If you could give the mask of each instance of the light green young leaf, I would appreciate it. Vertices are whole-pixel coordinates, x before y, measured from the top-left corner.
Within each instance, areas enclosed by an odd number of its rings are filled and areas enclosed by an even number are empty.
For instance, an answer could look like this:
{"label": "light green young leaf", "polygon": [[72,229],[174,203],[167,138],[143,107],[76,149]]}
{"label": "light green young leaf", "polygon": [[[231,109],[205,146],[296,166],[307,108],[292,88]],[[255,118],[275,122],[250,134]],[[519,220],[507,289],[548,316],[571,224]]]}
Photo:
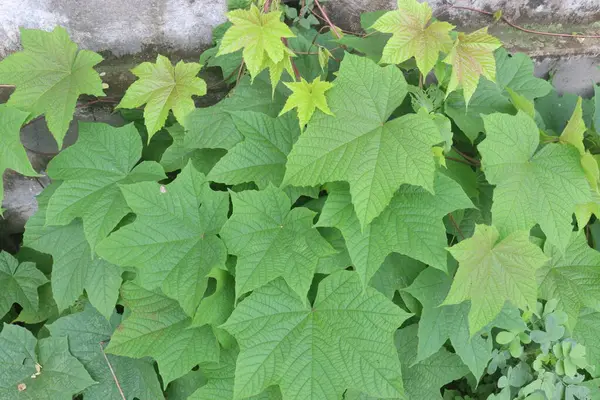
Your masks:
{"label": "light green young leaf", "polygon": [[2,289],[0,292],[0,315],[5,315],[10,309],[14,303],[18,304],[27,312],[36,312],[39,306],[38,299],[38,287],[46,283],[48,280],[41,271],[37,269],[34,263],[28,262],[21,263],[7,252],[0,252],[0,286]]}
{"label": "light green young leaf", "polygon": [[96,96],[104,96],[102,81],[93,67],[104,59],[99,54],[86,50],[79,50],[76,44],[71,41],[66,30],[61,27],[57,27],[51,32],[29,29],[20,29],[23,50],[10,55],[0,62],[0,83],[16,85],[16,89],[6,105],[28,112],[30,120],[44,114],[50,131],[58,144],[58,149],[62,148],[63,140],[73,116],[79,95],[84,94]]}
{"label": "light green young leaf", "polygon": [[131,70],[139,79],[128,88],[117,108],[136,108],[145,104],[144,113],[145,124],[148,131],[148,140],[163,127],[171,109],[179,123],[185,126],[186,116],[196,108],[192,96],[202,96],[206,94],[207,88],[205,81],[197,76],[202,66],[197,63],[186,63],[180,60],[175,67],[168,58],[158,54],[156,63],[144,62]]}
{"label": "light green young leaf", "polygon": [[0,398],[4,399],[27,400],[71,400],[75,395],[96,383],[90,376],[82,364],[70,354],[67,338],[49,338],[43,339],[36,343],[35,337],[23,327],[12,325],[4,324],[0,337],[0,361],[3,371],[0,375]]}
{"label": "light green young leaf", "polygon": [[576,324],[581,310],[586,306],[600,311],[600,294],[597,289],[600,284],[600,253],[588,246],[584,233],[572,233],[569,243],[563,253],[551,243],[547,243],[544,250],[550,261],[547,265],[537,271],[537,278],[539,286],[539,294],[542,299],[550,300],[554,299],[558,300],[558,309],[564,311],[568,317],[566,325],[572,332]]}
{"label": "light green young leaf", "polygon": [[[68,339],[70,351],[83,365],[97,384],[86,389],[83,393],[84,398],[90,400],[118,399],[120,394],[108,365],[101,350],[105,347],[119,322],[121,316],[115,313],[111,316],[110,321],[88,304],[82,312],[65,316],[46,326],[54,338],[62,336]],[[114,373],[118,378],[120,387],[126,399],[158,399],[162,397],[162,392],[152,360],[147,359],[135,359],[108,354],[107,358]]]}
{"label": "light green young leaf", "polygon": [[224,327],[237,338],[241,348],[237,361],[234,391],[234,398],[243,398],[257,394],[275,383],[280,387],[284,398],[324,400],[338,400],[346,388],[362,390],[370,395],[384,397],[404,397],[400,365],[392,340],[392,333],[410,316],[374,289],[368,288],[364,289],[356,273],[348,271],[338,271],[320,282],[316,300],[312,308],[280,279],[256,290],[236,308]]}
{"label": "light green young leaf", "polygon": [[320,80],[320,77],[316,77],[310,84],[302,78],[300,82],[296,82],[284,83],[292,92],[280,113],[280,116],[297,107],[297,111],[300,127],[302,130],[310,120],[317,108],[325,114],[334,116],[327,104],[327,100],[325,96],[325,92],[331,89],[334,85],[329,82]]}
{"label": "light green young leaf", "polygon": [[444,301],[443,305],[459,304],[467,300],[472,301],[469,313],[469,332],[473,335],[496,318],[507,301],[520,308],[535,309],[537,296],[536,272],[548,259],[537,246],[530,242],[528,231],[516,231],[500,241],[499,231],[493,226],[477,225],[473,236],[448,249],[451,254],[460,264],[447,297]]}
{"label": "light green young leaf", "polygon": [[73,304],[85,291],[92,305],[108,318],[112,315],[119,293],[119,288],[122,282],[121,273],[123,272],[121,268],[97,257],[93,254],[88,243],[85,238],[83,226],[81,221],[73,221],[70,225],[60,226],[49,226],[45,225],[48,201],[56,189],[56,183],[46,188],[38,198],[38,212],[28,220],[23,241],[25,246],[38,251],[52,255],[53,263],[51,280],[52,284],[52,292],[59,311],[63,311]]}
{"label": "light green young leaf", "polygon": [[209,326],[194,328],[190,327],[191,320],[181,308],[176,301],[168,298],[158,290],[150,291],[143,288],[134,283],[129,282],[123,285],[121,292],[126,307],[130,309],[131,315],[122,322],[116,329],[106,350],[107,353],[133,358],[152,357],[157,361],[160,373],[165,384],[185,374],[196,365],[206,362],[216,362],[219,358],[219,348],[217,340]]}
{"label": "light green young leaf", "polygon": [[0,216],[3,212],[2,205],[3,197],[4,193],[3,188],[3,176],[6,169],[10,169],[27,176],[38,176],[37,172],[32,167],[20,140],[20,129],[29,114],[14,108],[10,107],[5,104],[0,104],[0,119],[2,122],[0,126]]}
{"label": "light green young leaf", "polygon": [[136,166],[142,154],[142,144],[139,134],[132,123],[118,129],[104,123],[89,123],[81,122],[79,128],[79,137],[77,142],[57,155],[48,165],[48,174],[53,180],[62,181],[50,199],[46,215],[46,225],[67,225],[76,218],[82,219],[86,239],[93,251],[96,245],[110,233],[130,210],[119,188],[119,183],[128,183],[147,180],[155,181],[166,178],[162,167],[154,162],[146,161]]}
{"label": "light green young leaf", "polygon": [[287,157],[300,133],[296,118],[289,115],[276,118],[271,118],[265,114],[248,111],[231,112],[231,117],[239,132],[246,138],[234,147],[222,158],[216,164],[207,176],[209,180],[224,183],[230,185],[253,182],[261,189],[265,188],[270,183],[276,186],[280,185],[284,176]]}
{"label": "light green young leaf", "polygon": [[217,55],[228,54],[243,49],[243,58],[252,77],[254,77],[266,67],[266,62],[277,64],[290,55],[289,51],[280,39],[294,37],[293,33],[285,23],[281,22],[281,11],[262,13],[254,3],[249,10],[239,9],[230,12],[226,15],[233,25],[227,30],[221,41]]}
{"label": "light green young leaf", "polygon": [[305,297],[311,284],[317,263],[321,257],[329,256],[335,252],[327,242],[312,225],[315,213],[303,207],[291,210],[291,201],[281,189],[270,186],[261,191],[246,191],[238,193],[231,193],[233,205],[233,214],[223,227],[220,233],[230,253],[238,257],[236,268],[236,297],[260,287],[279,277],[283,277],[287,283],[301,298]]}
{"label": "light green young leaf", "polygon": [[476,89],[481,76],[483,76],[493,82],[496,82],[496,64],[494,56],[494,51],[502,45],[498,39],[488,34],[486,27],[468,34],[460,32],[456,41],[448,56],[443,61],[448,64],[452,65],[452,72],[447,89],[447,95],[462,86],[465,102],[468,104]]}
{"label": "light green young leaf", "polygon": [[510,89],[519,95],[524,97],[530,100],[547,95],[552,90],[552,84],[545,80],[535,77],[534,72],[534,64],[530,57],[523,53],[518,53],[510,55],[504,48],[500,48],[495,52],[496,72],[496,80],[497,84],[500,89]]}
{"label": "light green young leaf", "polygon": [[205,283],[203,279],[212,268],[225,265],[227,251],[224,244],[217,235],[226,219],[229,206],[229,199],[226,192],[216,192],[211,190],[205,176],[199,172],[189,163],[173,182],[169,185],[147,182],[121,186],[121,190],[129,206],[137,216],[134,222],[118,230],[98,245],[97,251],[100,256],[121,266],[133,266],[138,268],[138,281],[144,287],[150,289],[161,287],[166,295],[178,301],[185,312],[190,316],[194,315],[197,307],[204,294]]}
{"label": "light green young leaf", "polygon": [[438,173],[434,182],[435,195],[419,187],[407,185],[401,186],[384,212],[362,231],[351,201],[351,196],[345,184],[328,184],[329,195],[317,226],[337,227],[344,235],[350,256],[362,282],[366,285],[390,253],[395,252],[403,254],[439,269],[445,271],[447,256],[444,248],[448,243],[442,218],[448,213],[459,209],[473,207],[472,203],[458,184],[448,177]]}
{"label": "light green young leaf", "polygon": [[414,56],[421,74],[426,75],[431,71],[438,60],[440,52],[446,53],[453,47],[449,32],[455,27],[447,22],[431,21],[432,15],[431,7],[426,3],[420,3],[415,0],[398,0],[398,10],[387,12],[376,21],[371,28],[379,32],[392,34],[383,50],[383,54],[380,63],[397,64],[405,61]]}
{"label": "light green young leaf", "polygon": [[401,71],[394,66],[380,67],[370,60],[355,55],[347,54],[342,61],[338,77],[328,95],[329,105],[335,117],[318,112],[314,115],[308,128],[297,141],[289,155],[284,183],[300,186],[309,186],[342,180],[349,182],[352,199],[362,230],[386,208],[399,186],[405,183],[421,186],[433,193],[435,164],[431,147],[442,141],[438,127],[430,118],[413,114],[406,115],[386,122],[392,113],[402,102],[407,92],[407,86]]}
{"label": "light green young leaf", "polygon": [[572,230],[572,215],[578,205],[591,201],[590,189],[580,162],[580,156],[576,148],[569,145],[555,143],[547,144],[538,151],[539,141],[538,129],[534,121],[521,111],[515,117],[498,113],[483,117],[487,138],[477,147],[482,157],[482,167],[489,182],[495,185],[492,209],[493,222],[503,236],[519,230],[530,230],[537,222],[549,240],[560,249],[564,249],[569,241]]}

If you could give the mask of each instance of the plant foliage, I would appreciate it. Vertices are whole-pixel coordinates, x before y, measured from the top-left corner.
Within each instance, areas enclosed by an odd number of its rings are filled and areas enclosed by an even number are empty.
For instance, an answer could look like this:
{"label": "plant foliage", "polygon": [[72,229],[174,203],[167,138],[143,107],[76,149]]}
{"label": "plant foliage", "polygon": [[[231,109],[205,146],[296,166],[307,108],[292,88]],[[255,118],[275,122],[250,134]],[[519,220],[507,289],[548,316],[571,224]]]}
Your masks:
{"label": "plant foliage", "polygon": [[[367,34],[345,33],[333,25],[317,30],[313,11],[329,20],[318,0],[307,0],[297,8],[274,1],[229,1],[228,22],[215,28],[214,46],[201,55],[200,62],[172,62],[162,55],[133,69],[136,79],[117,106],[126,119],[122,126],[80,122],[77,142],[52,159],[46,171],[52,182],[38,198],[38,212],[28,221],[18,254],[0,253],[0,399],[335,400],[401,399],[406,400],[587,400],[600,398],[600,294],[600,167],[600,88],[593,101],[556,93],[549,82],[533,76],[533,62],[524,54],[509,54],[485,28],[466,34],[433,17],[429,5],[413,0],[398,0],[398,10],[364,14],[360,21]],[[18,138],[20,128],[42,114],[60,147],[80,94],[102,96],[102,82],[93,67],[102,60],[98,54],[78,49],[61,27],[49,32],[22,30],[23,49],[0,62],[0,83],[17,86],[7,103],[0,106],[0,169],[37,177]],[[216,69],[232,87],[228,96],[212,106],[196,108],[193,97],[207,94],[202,68]],[[433,71],[436,83],[424,77]]]}

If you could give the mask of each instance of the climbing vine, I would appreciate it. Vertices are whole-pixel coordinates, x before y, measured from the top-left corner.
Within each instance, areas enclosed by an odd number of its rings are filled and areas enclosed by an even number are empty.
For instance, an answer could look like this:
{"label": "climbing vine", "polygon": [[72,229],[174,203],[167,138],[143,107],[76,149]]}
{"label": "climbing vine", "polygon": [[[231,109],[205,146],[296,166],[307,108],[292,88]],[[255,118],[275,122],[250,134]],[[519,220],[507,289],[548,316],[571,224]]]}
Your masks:
{"label": "climbing vine", "polygon": [[[0,314],[4,323],[0,335],[0,399],[285,399],[346,400],[371,399],[593,399],[599,397],[600,329],[599,158],[600,94],[590,100],[556,93],[551,83],[533,76],[533,61],[523,54],[509,54],[486,27],[467,34],[433,17],[431,7],[415,0],[399,0],[397,10],[362,14],[362,35],[336,28],[319,0],[303,1],[297,8],[267,0],[229,2],[228,22],[214,29],[214,45],[195,62],[174,62],[161,55],[132,69],[136,79],[116,106],[125,121],[121,126],[79,121],[77,142],[54,157],[44,172],[34,170],[19,139],[20,127],[43,116],[60,149],[81,94],[101,100],[106,86],[95,69],[103,58],[72,43],[65,29],[21,31],[23,50],[0,60],[0,84],[16,86],[7,103],[0,106],[0,172],[10,169],[29,177],[46,173],[53,181],[38,198],[38,211],[28,222],[18,254],[0,253]],[[231,92],[214,106],[196,108],[195,99],[211,90],[203,78],[205,69],[218,70]]]}

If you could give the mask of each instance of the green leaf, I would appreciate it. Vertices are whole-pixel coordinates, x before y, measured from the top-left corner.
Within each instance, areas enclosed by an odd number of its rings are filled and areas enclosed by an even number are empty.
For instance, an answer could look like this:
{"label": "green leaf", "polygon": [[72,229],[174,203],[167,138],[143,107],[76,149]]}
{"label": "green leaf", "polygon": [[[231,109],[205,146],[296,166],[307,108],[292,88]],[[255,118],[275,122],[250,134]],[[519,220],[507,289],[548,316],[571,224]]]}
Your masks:
{"label": "green leaf", "polygon": [[49,199],[56,190],[56,184],[52,184],[38,198],[38,212],[28,220],[24,237],[24,245],[35,250],[52,255],[53,263],[51,280],[52,284],[52,292],[59,311],[65,310],[75,302],[85,291],[92,305],[108,318],[112,314],[118,295],[119,288],[122,281],[121,275],[122,271],[119,267],[97,257],[93,254],[88,243],[85,238],[83,226],[81,221],[73,221],[70,225],[60,226],[46,226],[46,212]]}
{"label": "green leaf", "polygon": [[36,312],[38,309],[38,287],[44,284],[48,281],[42,272],[37,269],[34,263],[28,262],[21,263],[7,252],[0,252],[0,286],[2,290],[0,293],[0,315],[6,314],[15,302],[28,312]]}
{"label": "green leaf", "polygon": [[415,57],[418,68],[423,75],[427,75],[431,71],[438,60],[440,52],[446,53],[453,47],[449,32],[455,27],[447,22],[432,21],[432,9],[427,3],[420,3],[415,0],[399,0],[398,5],[398,10],[388,12],[378,19],[371,28],[380,32],[393,34],[386,44],[380,63],[398,64],[407,60],[411,57]]}
{"label": "green leaf", "polygon": [[160,180],[166,178],[162,167],[154,162],[146,161],[136,166],[141,156],[142,148],[140,136],[132,123],[118,129],[104,123],[87,123],[81,122],[79,128],[79,137],[76,143],[59,154],[48,164],[48,174],[53,180],[62,181],[50,199],[46,215],[46,225],[67,225],[76,218],[82,218],[85,236],[93,251],[96,245],[110,233],[130,210],[117,184],[148,180]]}
{"label": "green leaf", "polygon": [[509,114],[515,114],[515,108],[497,86],[492,82],[484,78],[481,78],[475,92],[468,103],[468,105],[460,91],[450,93],[447,97],[444,106],[444,111],[456,124],[471,142],[475,142],[480,133],[484,132],[484,128],[482,116],[498,112]]}
{"label": "green leaf", "polygon": [[400,105],[406,94],[406,83],[400,70],[394,66],[380,67],[371,61],[348,53],[342,62],[336,84],[328,93],[328,103],[335,117],[318,112],[313,117],[310,125],[295,144],[289,156],[284,183],[300,186],[310,186],[343,179],[349,182],[352,199],[362,230],[389,204],[398,187],[404,183],[421,186],[433,193],[435,164],[431,147],[442,140],[436,124],[428,117],[411,114],[386,122],[394,110]]}
{"label": "green leaf", "polygon": [[287,25],[280,21],[281,11],[275,11],[262,14],[256,5],[252,4],[249,10],[236,10],[229,12],[227,16],[232,25],[225,33],[220,44],[218,55],[228,54],[243,49],[243,58],[252,77],[254,77],[267,66],[265,62],[269,61],[274,64],[281,62],[286,57],[293,56],[280,39],[295,37]]}
{"label": "green leaf", "polygon": [[412,399],[442,399],[440,392],[440,388],[446,384],[461,377],[467,373],[467,369],[458,356],[442,348],[430,357],[417,363],[416,358],[417,326],[412,325],[396,332],[396,340],[395,340],[402,366],[402,370],[403,378],[407,394]]}
{"label": "green leaf", "polygon": [[[221,351],[221,356],[219,362],[202,365],[201,369],[208,382],[191,395],[188,400],[234,400],[234,383],[236,364],[236,360],[239,351],[235,349]],[[257,395],[249,397],[244,397],[244,399],[253,400],[281,400],[281,395],[279,391],[276,387],[271,386],[261,393]]]}
{"label": "green leaf", "polygon": [[445,271],[447,255],[444,249],[447,243],[445,229],[442,219],[445,215],[457,209],[473,207],[471,202],[456,182],[442,174],[436,174],[434,185],[436,196],[419,187],[407,185],[401,186],[384,212],[362,231],[351,201],[351,196],[345,184],[330,184],[328,198],[317,226],[337,227],[344,235],[350,256],[362,282],[366,285],[390,253],[395,252],[405,255]]}
{"label": "green leaf", "polygon": [[192,149],[202,149],[209,148],[230,149],[238,143],[243,140],[243,135],[238,131],[230,113],[236,111],[253,111],[263,113],[275,118],[279,113],[285,102],[285,97],[278,87],[275,87],[275,94],[272,96],[272,88],[263,75],[259,75],[252,84],[248,77],[243,78],[227,97],[220,102],[210,107],[196,109],[187,116],[185,125],[187,129],[184,142],[185,147]]}
{"label": "green leaf", "polygon": [[[408,288],[403,290],[411,294],[419,300],[423,306],[420,321],[418,325],[418,334],[419,340],[417,349],[416,362],[426,359],[437,352],[449,338],[456,353],[471,372],[479,381],[492,355],[492,343],[489,336],[483,337],[480,332],[474,335],[470,334],[468,321],[469,305],[465,303],[454,305],[441,305],[449,292],[452,282],[452,277],[455,267],[450,263],[451,268],[450,275],[429,267],[421,273]],[[505,306],[501,313],[491,325],[495,326],[512,327],[513,323],[510,317],[510,310]],[[520,317],[517,311],[517,316],[520,322]]]}
{"label": "green leaf", "polygon": [[563,253],[557,247],[548,242],[545,247],[545,253],[550,258],[550,262],[536,272],[539,286],[539,296],[547,300],[558,299],[558,309],[564,311],[568,317],[566,325],[572,332],[576,324],[581,310],[586,306],[600,311],[600,295],[597,289],[600,284],[600,253],[589,247],[584,234],[581,232],[572,234],[569,242]]}
{"label": "green leaf", "polygon": [[239,132],[246,138],[236,145],[222,158],[216,164],[208,175],[208,180],[234,185],[249,182],[255,182],[259,189],[263,189],[270,183],[279,186],[285,173],[285,165],[293,144],[300,134],[296,118],[289,115],[277,118],[271,118],[265,114],[248,111],[231,112],[231,117]]}
{"label": "green leaf", "polygon": [[494,114],[483,117],[486,130],[486,138],[479,146],[479,151],[482,156],[482,167],[489,182],[495,185],[492,209],[493,222],[503,236],[518,230],[528,230],[538,223],[550,241],[560,249],[564,249],[570,239],[572,228],[572,215],[577,205],[590,202],[590,189],[580,162],[580,156],[576,148],[569,145],[555,143],[547,144],[538,151],[539,141],[538,129],[534,121],[520,111],[516,116]]}
{"label": "green leaf", "polygon": [[214,166],[227,152],[223,149],[202,149],[188,148],[185,144],[185,132],[183,126],[176,124],[166,128],[173,141],[173,142],[165,151],[161,156],[160,163],[167,172],[172,172],[184,168],[190,160],[196,169],[206,175]]}
{"label": "green leaf", "polygon": [[126,307],[131,310],[131,315],[117,327],[106,350],[107,353],[133,358],[152,357],[157,361],[160,373],[165,384],[185,374],[195,366],[205,362],[216,362],[219,357],[219,346],[211,328],[207,326],[196,328],[190,327],[191,320],[179,306],[177,302],[167,297],[158,290],[151,291],[143,288],[134,283],[128,282],[120,289]]}
{"label": "green leaf", "polygon": [[192,96],[202,96],[206,94],[207,88],[205,81],[197,76],[202,66],[197,63],[186,63],[180,60],[175,67],[168,58],[158,54],[156,63],[144,62],[130,71],[140,79],[128,88],[117,108],[136,108],[145,104],[144,113],[145,125],[148,131],[148,140],[164,126],[170,110],[172,110],[179,123],[185,126],[186,116],[196,108]]}
{"label": "green leaf", "polygon": [[[369,282],[370,286],[375,288],[391,300],[392,300],[396,292],[410,286],[417,277],[426,267],[424,264],[409,257],[395,253],[390,253],[386,258]],[[403,292],[399,293],[402,297]]]}
{"label": "green leaf", "polygon": [[299,82],[284,83],[292,92],[281,111],[280,116],[297,107],[300,128],[303,129],[310,120],[317,108],[327,115],[334,116],[327,104],[327,100],[324,93],[333,87],[332,83],[320,80],[320,77],[317,77],[310,83],[303,79]]}
{"label": "green leaf", "polygon": [[227,246],[229,253],[238,256],[236,268],[236,294],[238,298],[245,293],[256,289],[279,277],[283,277],[287,283],[301,298],[305,297],[311,284],[319,258],[333,254],[333,249],[312,226],[315,213],[305,208],[296,208],[291,210],[291,201],[281,189],[270,186],[261,191],[246,191],[239,193],[231,193],[233,205],[233,214],[223,227],[220,234]]}
{"label": "green leaf", "polygon": [[[567,93],[561,95],[554,89],[547,95],[535,100],[535,105],[536,109],[540,114],[548,133],[553,135],[557,135],[564,130],[576,107],[579,97],[578,95]],[[591,126],[594,112],[594,106],[591,100],[586,99],[582,103],[583,116],[586,126]]]}
{"label": "green leaf", "polygon": [[375,396],[404,398],[399,362],[392,341],[392,333],[410,316],[374,289],[363,288],[355,272],[339,271],[321,281],[315,304],[311,307],[299,297],[280,279],[255,291],[236,308],[224,328],[234,335],[240,344],[241,352],[237,359],[234,398],[242,398],[260,393],[269,386],[276,384],[280,387],[284,398],[331,400],[339,399],[346,388],[354,388]]}
{"label": "green leaf", "polygon": [[69,353],[67,338],[46,338],[37,342],[33,335],[23,327],[5,324],[0,335],[0,361],[4,370],[0,377],[0,398],[20,400],[70,400],[78,393],[96,383],[90,376],[82,364]]}
{"label": "green leaf", "polygon": [[547,81],[534,76],[534,64],[530,57],[523,53],[518,53],[510,55],[503,47],[495,51],[496,71],[496,80],[497,84],[500,89],[510,89],[529,100],[545,96],[552,90],[552,85]]}
{"label": "green leaf", "polygon": [[29,113],[29,120],[45,114],[48,127],[58,144],[58,149],[62,148],[63,140],[73,116],[79,95],[84,94],[96,96],[104,96],[102,81],[93,67],[104,59],[100,55],[88,50],[79,50],[76,44],[71,41],[66,30],[61,27],[57,27],[51,32],[29,29],[21,29],[20,33],[23,50],[10,55],[0,62],[0,83],[16,85],[16,89],[9,99],[7,105]]}
{"label": "green leaf", "polygon": [[449,293],[443,304],[458,304],[471,299],[471,307],[469,313],[469,330],[472,335],[494,320],[501,311],[506,301],[510,301],[515,306],[535,310],[536,304],[537,286],[535,278],[536,271],[548,260],[538,247],[529,241],[528,231],[516,231],[500,241],[499,231],[493,226],[477,225],[473,236],[448,249],[451,254],[460,263]]}
{"label": "green leaf", "polygon": [[444,60],[445,63],[452,65],[452,74],[449,81],[447,91],[447,95],[458,88],[462,86],[465,102],[468,104],[476,89],[481,76],[483,76],[493,82],[496,80],[496,62],[494,56],[494,51],[501,46],[501,42],[496,38],[488,34],[486,27],[468,34],[460,32],[449,54]]}
{"label": "green leaf", "polygon": [[0,126],[0,215],[3,213],[2,204],[4,194],[2,177],[7,168],[27,176],[38,176],[37,172],[32,167],[20,140],[20,129],[29,114],[8,106],[4,104],[0,104],[0,119],[2,123]]}
{"label": "green leaf", "polygon": [[137,216],[134,222],[120,229],[99,244],[97,251],[100,256],[118,265],[137,267],[139,272],[138,278],[141,285],[149,290],[160,286],[166,295],[178,301],[183,309],[188,315],[193,316],[204,293],[205,284],[203,279],[212,268],[218,266],[224,267],[227,255],[226,247],[217,235],[226,219],[230,201],[226,192],[216,192],[211,190],[204,175],[188,164],[175,180],[167,186],[152,182],[145,182],[129,185],[122,185],[121,190],[129,206]]}
{"label": "green leaf", "polygon": [[109,321],[91,306],[86,304],[85,309],[81,312],[60,318],[47,327],[53,337],[65,336],[68,340],[70,351],[83,365],[97,384],[86,389],[83,393],[84,398],[89,400],[114,399],[120,398],[120,394],[113,377],[113,373],[118,379],[120,388],[127,399],[158,399],[162,397],[162,391],[152,361],[148,359],[135,359],[108,354],[104,357],[103,352],[120,319],[118,314],[113,314]]}
{"label": "green leaf", "polygon": [[[458,357],[454,354],[442,349],[427,359],[419,362],[415,362],[416,354],[415,350],[417,339],[417,325],[412,325],[396,332],[395,342],[402,365],[402,374],[406,393],[409,399],[442,400],[441,387],[452,381],[460,378],[468,372]],[[344,396],[344,400],[383,400],[365,394],[355,390],[348,390]]]}
{"label": "green leaf", "polygon": [[589,309],[585,309],[581,313],[573,330],[572,337],[579,343],[585,345],[587,352],[587,358],[591,365],[595,367],[596,374],[600,365],[600,312]]}

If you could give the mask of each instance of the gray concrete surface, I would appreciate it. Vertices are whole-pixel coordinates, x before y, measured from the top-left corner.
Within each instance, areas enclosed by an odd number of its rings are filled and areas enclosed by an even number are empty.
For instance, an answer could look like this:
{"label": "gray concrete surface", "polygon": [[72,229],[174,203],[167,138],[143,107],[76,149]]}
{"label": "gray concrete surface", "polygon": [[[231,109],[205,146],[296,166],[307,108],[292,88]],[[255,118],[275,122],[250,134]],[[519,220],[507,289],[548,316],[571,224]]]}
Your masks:
{"label": "gray concrete surface", "polygon": [[19,27],[50,30],[57,25],[64,26],[69,32],[73,40],[83,47],[96,51],[106,51],[118,56],[142,52],[148,46],[175,51],[195,52],[206,47],[211,41],[211,32],[213,27],[225,21],[226,0],[0,0],[0,59],[19,48]]}

